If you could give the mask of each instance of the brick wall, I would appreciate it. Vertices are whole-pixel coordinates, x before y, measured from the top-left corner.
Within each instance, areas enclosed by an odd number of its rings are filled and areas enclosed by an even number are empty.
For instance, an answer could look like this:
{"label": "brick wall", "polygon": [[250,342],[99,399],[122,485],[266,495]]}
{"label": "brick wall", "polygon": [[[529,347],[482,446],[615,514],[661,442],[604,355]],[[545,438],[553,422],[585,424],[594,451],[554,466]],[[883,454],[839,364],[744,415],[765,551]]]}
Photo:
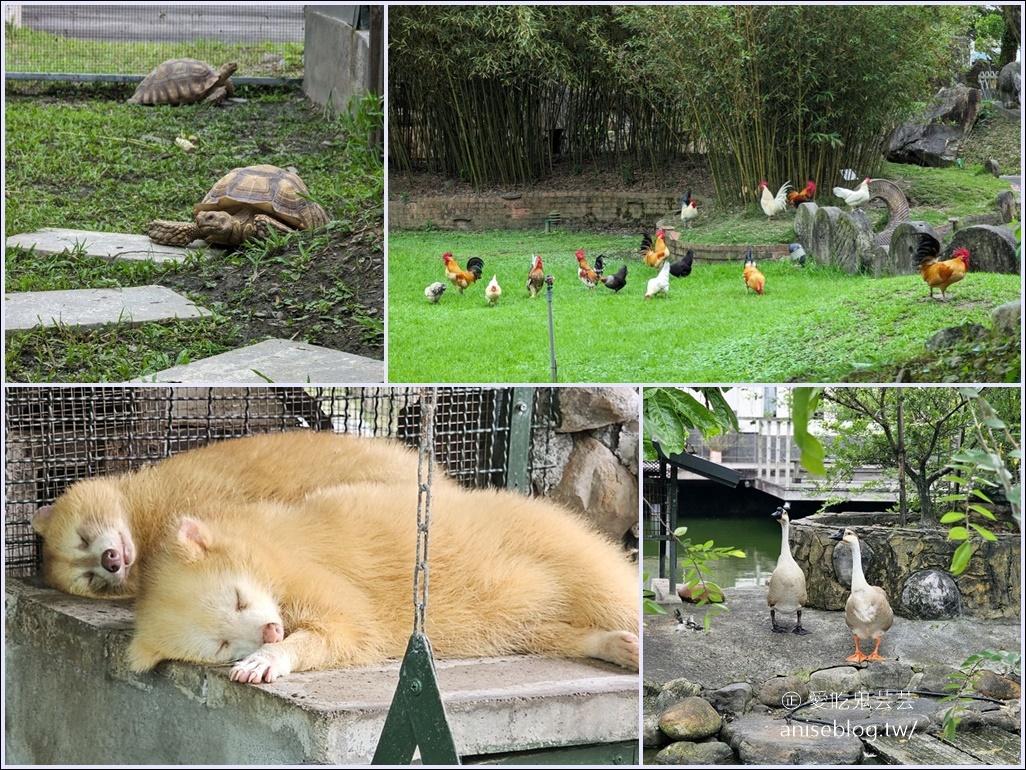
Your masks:
{"label": "brick wall", "polygon": [[469,196],[390,200],[388,207],[389,229],[394,231],[420,229],[428,225],[443,230],[459,230],[474,231],[516,229],[544,230],[547,220],[553,225],[576,228],[620,226],[651,230],[657,220],[679,209],[679,197],[674,194],[601,192],[539,192],[497,197]]}

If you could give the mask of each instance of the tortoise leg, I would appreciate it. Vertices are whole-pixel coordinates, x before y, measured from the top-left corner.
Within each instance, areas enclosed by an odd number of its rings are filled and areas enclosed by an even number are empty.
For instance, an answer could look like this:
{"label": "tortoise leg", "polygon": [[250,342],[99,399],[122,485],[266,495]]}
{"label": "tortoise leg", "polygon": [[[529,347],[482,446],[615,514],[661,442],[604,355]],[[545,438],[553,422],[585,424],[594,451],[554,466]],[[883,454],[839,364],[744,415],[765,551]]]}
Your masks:
{"label": "tortoise leg", "polygon": [[170,246],[185,246],[200,237],[200,231],[194,222],[175,222],[159,220],[155,220],[148,223],[147,228],[148,237],[158,244]]}
{"label": "tortoise leg", "polygon": [[257,214],[253,220],[253,224],[256,236],[263,239],[270,237],[272,233],[282,234],[282,235],[294,232],[294,229],[274,218],[263,214]]}
{"label": "tortoise leg", "polygon": [[215,103],[219,103],[229,96],[229,93],[227,88],[223,86],[213,89],[203,101]]}

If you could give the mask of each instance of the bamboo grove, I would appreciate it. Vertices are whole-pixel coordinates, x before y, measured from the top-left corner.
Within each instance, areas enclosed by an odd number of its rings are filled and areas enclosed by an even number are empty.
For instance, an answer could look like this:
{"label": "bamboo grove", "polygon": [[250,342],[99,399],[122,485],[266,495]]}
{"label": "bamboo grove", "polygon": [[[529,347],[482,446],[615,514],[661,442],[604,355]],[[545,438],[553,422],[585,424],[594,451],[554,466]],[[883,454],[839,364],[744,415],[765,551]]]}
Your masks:
{"label": "bamboo grove", "polygon": [[691,153],[706,156],[721,205],[754,201],[760,178],[775,187],[787,179],[800,186],[809,178],[826,185],[842,183],[842,168],[870,176],[878,169],[888,135],[899,123],[925,107],[938,87],[949,83],[954,73],[955,40],[966,6],[575,6],[392,6],[389,16],[389,147],[393,171],[431,170],[481,186],[530,182],[544,178],[557,160],[581,171],[601,158],[614,160],[627,182],[632,169],[658,170],[667,160]]}

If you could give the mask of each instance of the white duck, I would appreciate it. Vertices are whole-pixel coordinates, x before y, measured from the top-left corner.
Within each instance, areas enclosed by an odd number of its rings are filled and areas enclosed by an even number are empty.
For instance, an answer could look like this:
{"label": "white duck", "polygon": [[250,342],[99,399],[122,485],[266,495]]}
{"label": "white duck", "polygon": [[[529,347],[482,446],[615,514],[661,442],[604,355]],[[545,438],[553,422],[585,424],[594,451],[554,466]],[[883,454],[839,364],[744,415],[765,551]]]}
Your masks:
{"label": "white duck", "polygon": [[[879,647],[884,633],[890,629],[893,623],[893,615],[886,592],[881,587],[869,585],[865,577],[862,566],[860,542],[854,531],[850,529],[841,529],[828,538],[848,544],[852,551],[851,592],[846,602],[845,613],[846,623],[853,633],[856,651],[845,660],[849,662],[879,661],[886,660],[879,655]],[[875,640],[875,646],[872,653],[868,655],[863,654],[860,648],[860,638],[870,638]]]}
{"label": "white duck", "polygon": [[777,624],[774,613],[778,610],[785,613],[795,612],[797,616],[797,624],[792,632],[796,634],[804,635],[812,632],[802,627],[801,620],[802,609],[807,601],[806,579],[802,570],[793,557],[789,542],[789,517],[790,503],[786,503],[772,514],[781,526],[782,534],[781,550],[776,567],[770,577],[767,601],[769,605],[773,632],[784,633],[787,629]]}
{"label": "white duck", "polygon": [[857,208],[870,201],[870,194],[868,186],[870,178],[866,177],[855,191],[841,187],[833,187],[833,194],[845,201],[848,206],[853,208]]}

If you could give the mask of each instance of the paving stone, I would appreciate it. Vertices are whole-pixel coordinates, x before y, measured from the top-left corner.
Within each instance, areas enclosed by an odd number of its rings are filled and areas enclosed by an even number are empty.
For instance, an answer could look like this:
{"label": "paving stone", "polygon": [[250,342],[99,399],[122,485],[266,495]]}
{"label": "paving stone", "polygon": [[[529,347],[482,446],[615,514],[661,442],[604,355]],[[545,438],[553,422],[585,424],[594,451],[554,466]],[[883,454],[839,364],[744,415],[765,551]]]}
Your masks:
{"label": "paving stone", "polygon": [[38,327],[50,327],[62,324],[83,329],[97,328],[112,324],[139,325],[143,323],[171,319],[192,319],[210,315],[210,311],[198,306],[190,300],[162,286],[151,285],[118,289],[86,289],[13,293],[4,295],[4,319],[5,335]]}
{"label": "paving stone", "polygon": [[270,340],[132,380],[136,382],[241,383],[306,383],[323,384],[380,383],[384,381],[384,363],[377,360],[313,345],[286,340]]}
{"label": "paving stone", "polygon": [[[81,243],[86,256],[115,260],[152,260],[156,262],[184,260],[189,249],[210,248],[204,240],[197,240],[184,247],[163,246],[152,241],[144,235],[102,232],[56,228],[42,228],[36,232],[13,235],[7,239],[7,247],[19,246],[27,250],[33,247],[38,255],[51,255],[73,250]],[[216,253],[221,253],[221,249],[210,249]]]}

